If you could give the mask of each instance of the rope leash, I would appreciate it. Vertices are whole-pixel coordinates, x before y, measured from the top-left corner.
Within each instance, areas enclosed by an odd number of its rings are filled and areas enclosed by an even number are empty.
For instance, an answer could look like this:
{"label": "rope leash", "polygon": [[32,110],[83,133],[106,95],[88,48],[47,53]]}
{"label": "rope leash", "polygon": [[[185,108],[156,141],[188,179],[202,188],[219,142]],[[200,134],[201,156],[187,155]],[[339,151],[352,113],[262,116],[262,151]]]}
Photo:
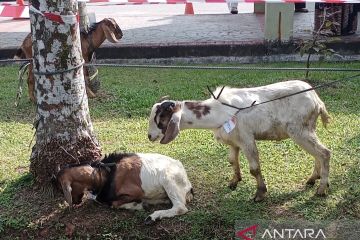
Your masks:
{"label": "rope leash", "polygon": [[51,72],[47,72],[33,71],[33,74],[36,75],[56,75],[61,74],[75,70],[83,66],[84,65],[84,61],[82,61],[82,62],[75,66],[72,66],[71,68],[59,70]]}
{"label": "rope leash", "polygon": [[[125,68],[143,68],[166,69],[191,69],[198,70],[196,69],[203,70],[232,70],[255,71],[312,71],[335,72],[360,72],[360,69],[356,68],[355,69],[341,68],[315,68],[289,67],[285,68],[267,67],[255,67],[247,66],[243,67],[235,66],[205,66],[175,65],[144,65],[126,64],[104,63],[85,63],[84,66],[114,67]],[[0,59],[0,63],[4,63],[21,62],[31,61],[33,59]]]}
{"label": "rope leash", "polygon": [[218,101],[222,104],[229,107],[234,108],[238,110],[234,115],[237,115],[240,111],[254,107],[260,105],[275,101],[289,97],[300,94],[306,92],[315,90],[319,88],[329,87],[331,85],[344,81],[349,81],[354,79],[360,77],[360,74],[357,74],[350,77],[336,80],[326,83],[318,85],[314,87],[290,94],[273,99],[266,101],[258,103],[255,101],[249,106],[241,108],[233,105],[221,102],[219,99],[222,93],[225,86],[222,87],[217,97],[216,95],[216,98],[214,94],[211,90],[209,86],[206,87],[214,99]]}
{"label": "rope leash", "polygon": [[98,74],[98,69],[96,69],[95,73],[89,77],[89,81],[92,81]]}
{"label": "rope leash", "polygon": [[0,59],[0,63],[7,63],[22,62],[30,62],[33,60],[31,59]]}
{"label": "rope leash", "polygon": [[343,72],[360,72],[360,69],[337,68],[302,68],[298,67],[288,68],[264,67],[254,67],[248,66],[244,67],[230,66],[205,66],[175,65],[146,65],[124,64],[102,63],[86,63],[85,66],[113,67],[130,68],[143,68],[166,69],[178,69],[211,70],[239,70],[260,71],[258,70],[265,71],[321,71],[327,71],[332,72],[336,71]]}
{"label": "rope leash", "polygon": [[[118,67],[127,68],[144,68],[167,69],[191,69],[198,70],[196,69],[213,70],[235,70],[266,71],[317,71],[340,72],[360,72],[360,69],[334,68],[297,68],[299,67],[291,68],[285,68],[263,67],[239,67],[209,66],[193,66],[185,65],[187,66],[171,65],[133,65],[123,64],[103,63],[105,64],[97,63],[87,63],[81,62],[80,64],[70,69],[62,70],[54,72],[36,72],[33,74],[42,75],[46,75],[59,74],[73,70],[83,66],[89,67],[94,66]],[[317,86],[284,96],[263,102],[259,103],[254,102],[249,106],[242,108],[229,104],[221,102],[224,105],[239,110],[234,114],[236,115],[239,111],[251,108],[260,105],[292,96],[320,88],[327,87],[338,82],[352,80],[360,76],[360,73],[348,78],[340,79],[327,83],[321,84]],[[5,62],[22,62],[31,61],[31,59],[0,59],[0,63]],[[225,86],[221,90],[216,98],[209,86],[206,87],[214,99],[218,100],[220,97]],[[92,78],[96,76],[98,72],[97,71],[89,78]]]}
{"label": "rope leash", "polygon": [[17,107],[21,98],[23,90],[24,78],[24,74],[25,74],[27,70],[29,65],[30,65],[30,62],[24,62],[20,67],[18,74],[18,80],[19,80],[17,93],[15,101],[15,106]]}

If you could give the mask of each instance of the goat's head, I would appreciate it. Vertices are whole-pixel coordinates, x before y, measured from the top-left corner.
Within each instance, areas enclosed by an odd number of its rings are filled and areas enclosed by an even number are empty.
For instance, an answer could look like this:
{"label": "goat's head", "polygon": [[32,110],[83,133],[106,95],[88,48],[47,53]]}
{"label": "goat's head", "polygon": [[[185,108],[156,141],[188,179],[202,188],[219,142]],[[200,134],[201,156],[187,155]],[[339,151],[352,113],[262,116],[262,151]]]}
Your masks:
{"label": "goat's head", "polygon": [[55,178],[57,184],[62,190],[64,194],[66,202],[68,203],[71,208],[73,204],[80,204],[84,195],[85,191],[95,189],[97,184],[94,172],[94,168],[89,165],[78,165],[80,166],[67,167],[63,169],[58,172]]}
{"label": "goat's head", "polygon": [[175,139],[178,134],[180,130],[180,123],[182,111],[181,107],[181,103],[169,100],[166,100],[155,104],[152,108],[149,120],[149,124],[148,137],[150,141],[155,141],[161,137],[160,144],[166,144],[170,142]]}
{"label": "goat's head", "polygon": [[103,23],[102,27],[107,40],[113,43],[119,42],[117,41],[122,38],[123,34],[120,28],[114,19],[110,18],[106,18],[101,22]]}

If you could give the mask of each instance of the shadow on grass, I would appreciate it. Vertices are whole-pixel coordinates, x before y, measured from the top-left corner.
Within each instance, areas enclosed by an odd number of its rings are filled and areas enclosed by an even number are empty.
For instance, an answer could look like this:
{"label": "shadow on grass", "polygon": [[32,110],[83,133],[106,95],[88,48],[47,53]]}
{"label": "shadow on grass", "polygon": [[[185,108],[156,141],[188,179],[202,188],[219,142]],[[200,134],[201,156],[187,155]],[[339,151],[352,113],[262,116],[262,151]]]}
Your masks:
{"label": "shadow on grass", "polygon": [[[216,238],[220,239],[224,238],[231,239],[234,235],[234,224],[235,220],[254,219],[303,219],[311,221],[322,220],[329,220],[341,218],[358,218],[360,213],[359,202],[360,193],[358,183],[360,172],[360,164],[356,160],[346,173],[330,176],[333,183],[329,196],[324,198],[314,196],[317,187],[309,188],[304,186],[290,192],[280,193],[270,192],[267,198],[261,203],[255,203],[250,199],[255,192],[255,185],[248,180],[238,187],[238,191],[232,192],[224,186],[215,186],[213,194],[207,196],[204,187],[195,197],[194,203],[190,203],[189,208],[190,212],[184,216],[163,220],[153,226],[144,226],[143,221],[150,212],[131,212],[123,210],[117,210],[88,201],[82,206],[70,212],[63,203],[64,199],[61,193],[54,198],[45,197],[32,187],[32,179],[30,174],[24,175],[14,181],[7,183],[2,183],[3,190],[0,194],[0,230],[6,239],[13,239],[17,237],[31,238],[61,238],[71,233],[73,237],[85,238],[90,235],[94,239],[120,239],[134,239],[165,238],[169,239]],[[345,142],[351,145],[359,141],[359,134]],[[336,199],[339,197],[344,198],[333,206],[332,198]],[[343,191],[346,193],[339,196],[337,191]],[[228,194],[235,194],[235,197],[229,198]]]}
{"label": "shadow on grass", "polygon": [[[299,202],[291,208],[294,211],[298,211],[305,212],[311,209],[315,210],[308,216],[312,219],[327,220],[340,219],[360,219],[360,187],[359,183],[360,179],[360,155],[358,149],[352,157],[354,161],[350,163],[342,163],[342,165],[351,165],[346,168],[347,171],[336,175],[331,175],[331,161],[330,164],[330,184],[329,195],[326,197],[314,197],[308,201],[303,202]],[[353,147],[359,146],[360,140],[360,135],[356,135],[345,142],[345,145],[355,146]],[[341,151],[341,146],[338,149],[333,151]]]}
{"label": "shadow on grass", "polygon": [[26,218],[23,214],[19,214],[17,207],[17,201],[14,197],[18,191],[22,189],[27,188],[32,184],[32,177],[30,174],[26,174],[13,181],[9,182],[1,182],[0,186],[2,190],[0,193],[0,232],[4,231],[7,228],[11,228],[15,230],[18,230],[26,226]]}
{"label": "shadow on grass", "polygon": [[[340,219],[347,219],[360,220],[360,187],[359,183],[360,177],[360,159],[359,154],[352,156],[354,160],[345,167],[346,170],[335,175],[330,173],[330,187],[328,196],[324,197],[320,197],[315,194],[319,184],[319,180],[314,186],[307,186],[304,181],[302,186],[297,187],[290,191],[272,192],[270,188],[267,197],[261,203],[254,203],[251,198],[255,192],[255,181],[250,182],[240,183],[237,189],[234,193],[225,190],[220,193],[218,197],[219,205],[224,206],[228,206],[226,211],[221,215],[231,221],[264,219],[268,220],[277,219],[295,219],[312,221],[325,220],[329,221]],[[347,140],[344,145],[356,146],[360,141],[360,134]],[[337,148],[332,152],[341,151],[342,145]],[[233,197],[225,197],[231,193]]]}

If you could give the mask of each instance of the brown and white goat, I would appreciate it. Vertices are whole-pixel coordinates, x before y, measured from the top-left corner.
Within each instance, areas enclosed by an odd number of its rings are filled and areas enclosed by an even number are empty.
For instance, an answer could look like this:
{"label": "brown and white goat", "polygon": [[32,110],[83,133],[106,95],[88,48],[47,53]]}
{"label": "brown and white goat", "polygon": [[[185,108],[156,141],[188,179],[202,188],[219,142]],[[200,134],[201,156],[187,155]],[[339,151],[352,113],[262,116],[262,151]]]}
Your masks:
{"label": "brown and white goat", "polygon": [[[122,38],[123,34],[120,28],[114,19],[110,18],[106,18],[101,21],[91,26],[89,32],[80,32],[80,36],[82,52],[82,56],[85,63],[89,63],[91,60],[94,52],[106,39],[113,43],[119,42],[117,41]],[[28,59],[32,58],[32,38],[30,32],[25,38],[22,44],[15,54],[14,59]],[[28,86],[28,91],[29,97],[32,102],[36,102],[35,94],[34,93],[35,87],[35,83],[33,73],[33,68],[32,63],[29,66],[28,76],[27,80]],[[89,75],[88,70],[85,66],[84,70],[84,74],[86,85],[87,95],[92,98],[96,96],[89,87]]]}
{"label": "brown and white goat", "polygon": [[[202,101],[174,101],[166,100],[154,105],[150,114],[148,136],[150,140],[154,141],[161,138],[160,143],[166,144],[175,139],[181,129],[212,129],[216,139],[230,146],[230,162],[234,171],[234,175],[229,184],[230,189],[235,189],[241,178],[241,174],[238,160],[239,156],[239,150],[241,149],[249,162],[250,172],[257,180],[257,190],[254,200],[261,201],[265,196],[267,189],[261,171],[258,151],[255,140],[279,140],[290,138],[297,144],[315,158],[315,166],[312,174],[306,183],[313,186],[316,179],[320,179],[320,185],[317,191],[317,195],[325,195],[328,185],[330,152],[319,140],[315,132],[317,119],[320,114],[324,126],[328,123],[330,118],[323,103],[314,90],[310,91],[257,106],[252,107],[237,113],[237,109],[231,108],[221,103],[227,103],[241,108],[250,106],[255,102],[259,103],[274,99],[311,88],[311,86],[303,81],[294,80],[253,88],[225,88],[218,100],[212,98]],[[219,93],[220,89],[216,89],[215,96]]]}
{"label": "brown and white goat", "polygon": [[146,220],[146,224],[167,217],[171,217],[184,214],[188,211],[185,204],[193,198],[192,186],[188,179],[187,174],[181,162],[164,155],[148,153],[149,154],[121,154],[113,153],[106,157],[100,162],[96,162],[89,164],[72,165],[64,168],[58,172],[56,179],[63,191],[66,200],[70,207],[74,204],[80,204],[85,192],[89,191],[96,196],[96,200],[102,203],[105,203],[117,208],[131,209],[138,210],[143,209],[143,204],[153,204],[168,203],[169,199],[173,205],[171,209],[155,211]]}

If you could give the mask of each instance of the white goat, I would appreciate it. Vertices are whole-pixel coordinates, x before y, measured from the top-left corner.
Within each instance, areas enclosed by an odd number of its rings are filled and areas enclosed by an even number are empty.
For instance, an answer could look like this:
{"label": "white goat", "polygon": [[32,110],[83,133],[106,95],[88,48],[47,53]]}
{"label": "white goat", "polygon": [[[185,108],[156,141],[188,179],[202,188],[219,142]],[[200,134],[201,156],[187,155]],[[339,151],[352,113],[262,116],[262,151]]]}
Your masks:
{"label": "white goat", "polygon": [[96,195],[96,200],[103,203],[106,203],[114,207],[119,208],[139,210],[143,209],[143,203],[151,204],[168,203],[169,199],[173,205],[171,209],[154,211],[146,220],[147,225],[148,224],[165,217],[172,217],[178,215],[185,214],[188,210],[184,204],[193,198],[193,194],[192,187],[185,170],[181,162],[164,155],[148,153],[126,154],[113,153],[106,157],[100,162],[95,162],[91,164],[77,164],[66,167],[58,172],[56,179],[63,191],[66,199],[70,207],[74,204],[80,204],[84,194],[87,190]]}
{"label": "white goat", "polygon": [[[294,80],[253,88],[225,88],[218,100],[212,98],[202,101],[175,101],[167,100],[154,104],[150,115],[148,136],[151,142],[161,138],[160,143],[166,144],[175,139],[181,129],[212,129],[216,139],[230,146],[230,162],[234,171],[234,175],[229,184],[230,188],[234,190],[241,179],[241,174],[238,161],[240,148],[243,152],[249,163],[251,173],[257,180],[257,190],[254,200],[259,202],[264,198],[267,191],[261,172],[258,151],[255,140],[282,140],[290,137],[301,147],[315,158],[315,166],[312,174],[306,183],[313,186],[316,179],[321,178],[319,187],[317,191],[317,195],[325,195],[328,187],[328,183],[330,152],[318,139],[315,132],[317,118],[320,114],[322,122],[326,126],[330,118],[323,103],[314,90],[310,91],[239,111],[236,115],[237,109],[222,105],[222,103],[227,103],[241,108],[250,106],[255,102],[259,103],[274,99],[307,89],[312,88],[309,84],[298,80]],[[219,88],[214,92],[215,97],[220,92]]]}

